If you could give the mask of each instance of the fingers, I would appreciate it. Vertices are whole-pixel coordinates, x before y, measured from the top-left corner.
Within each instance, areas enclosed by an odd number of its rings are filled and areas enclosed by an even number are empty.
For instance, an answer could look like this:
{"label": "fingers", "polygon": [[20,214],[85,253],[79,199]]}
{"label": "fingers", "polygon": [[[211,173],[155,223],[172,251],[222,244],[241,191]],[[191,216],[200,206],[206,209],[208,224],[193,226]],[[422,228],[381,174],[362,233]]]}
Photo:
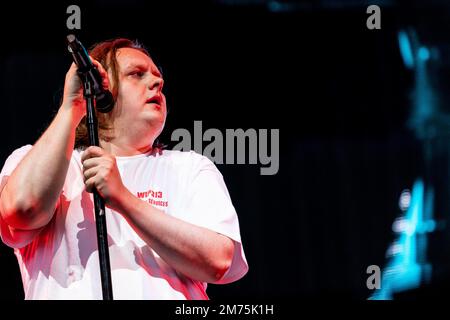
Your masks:
{"label": "fingers", "polygon": [[101,165],[102,158],[92,158],[88,159],[83,162],[83,179],[85,186],[86,191],[88,192],[92,192],[96,186],[98,179],[102,176],[100,175],[98,176],[99,172],[103,169]]}
{"label": "fingers", "polygon": [[90,179],[96,176],[98,169],[97,167],[94,167],[83,171],[83,180],[85,184]]}
{"label": "fingers", "polygon": [[87,170],[84,170],[83,174],[83,178],[86,189],[87,190],[91,190],[96,187],[97,183],[104,180],[107,174],[107,170],[101,167],[97,166],[94,167]]}
{"label": "fingers", "polygon": [[84,151],[81,157],[81,162],[83,163],[85,160],[96,157],[100,157],[106,154],[106,152],[101,148],[97,146],[90,146]]}
{"label": "fingers", "polygon": [[104,170],[109,171],[113,165],[113,159],[111,159],[110,155],[105,152],[102,148],[96,146],[92,146],[87,148],[82,155],[81,159],[83,167],[83,178],[86,184],[90,178],[95,177],[100,170]]}
{"label": "fingers", "polygon": [[99,190],[98,186],[99,182],[102,186],[104,182],[108,180],[108,177],[114,169],[115,165],[115,158],[111,155],[101,148],[97,146],[89,146],[83,153],[81,157],[81,161],[83,166],[83,178],[85,186],[87,192],[91,192],[95,189]]}
{"label": "fingers", "polygon": [[89,146],[83,153],[81,157],[81,161],[83,166],[83,170],[86,170],[94,167],[97,166],[103,161],[101,157],[105,155],[106,155],[106,153],[102,148],[95,146]]}
{"label": "fingers", "polygon": [[95,59],[91,56],[89,56],[91,60],[94,65],[100,72],[104,72],[105,71],[103,67],[100,62]]}
{"label": "fingers", "polygon": [[[77,73],[77,67],[75,63],[72,63],[69,69],[66,74],[64,86],[64,92],[62,104],[68,106],[73,110],[76,110],[79,115],[81,116],[85,114],[85,107],[82,90],[82,83],[80,78]],[[76,105],[76,108],[72,108],[72,107]]]}
{"label": "fingers", "polygon": [[73,61],[69,69],[66,74],[66,81],[71,78],[75,76],[77,76],[78,78],[77,71],[77,66]]}
{"label": "fingers", "polygon": [[69,69],[69,72],[73,73],[76,72],[77,68],[77,64],[76,66],[75,62],[72,62],[72,63]]}
{"label": "fingers", "polygon": [[96,60],[90,56],[91,60],[94,65],[98,70],[102,78],[102,85],[104,89],[109,89],[109,79],[108,74],[101,64],[101,63]]}
{"label": "fingers", "polygon": [[95,188],[95,182],[96,177],[95,176],[85,181],[85,188],[87,192],[92,193]]}
{"label": "fingers", "polygon": [[105,178],[105,168],[100,165],[101,159],[99,158],[95,158],[93,159],[89,159],[85,161],[85,163],[91,161],[88,166],[83,165],[83,179],[85,186],[87,192],[92,192],[94,188],[96,188],[97,183],[103,179]]}

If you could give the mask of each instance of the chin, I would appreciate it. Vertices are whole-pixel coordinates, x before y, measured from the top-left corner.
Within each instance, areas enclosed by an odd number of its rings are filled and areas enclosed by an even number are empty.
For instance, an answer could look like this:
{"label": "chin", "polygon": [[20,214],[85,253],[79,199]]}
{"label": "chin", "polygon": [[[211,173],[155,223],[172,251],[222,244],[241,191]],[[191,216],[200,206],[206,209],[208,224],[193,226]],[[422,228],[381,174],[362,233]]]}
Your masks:
{"label": "chin", "polygon": [[160,116],[156,117],[152,116],[154,117],[148,117],[146,120],[146,122],[150,130],[155,134],[159,135],[162,131],[164,127],[165,123],[165,118]]}

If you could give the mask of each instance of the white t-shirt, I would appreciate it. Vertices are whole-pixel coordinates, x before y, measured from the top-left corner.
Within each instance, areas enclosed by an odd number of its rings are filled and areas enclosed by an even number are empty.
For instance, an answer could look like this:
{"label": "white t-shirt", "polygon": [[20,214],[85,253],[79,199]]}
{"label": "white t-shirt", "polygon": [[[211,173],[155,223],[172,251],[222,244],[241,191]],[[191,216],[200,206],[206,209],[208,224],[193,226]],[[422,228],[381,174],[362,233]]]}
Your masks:
{"label": "white t-shirt", "polygon": [[[0,222],[0,235],[4,243],[13,248],[19,264],[25,293],[25,299],[102,299],[102,295],[92,194],[86,192],[83,180],[81,158],[82,151],[74,150],[66,178],[54,217],[30,243],[21,248],[16,248],[8,227],[4,222]],[[244,276],[248,270],[248,266],[241,242],[238,219],[222,176],[213,163],[207,158],[192,151],[186,152],[164,150],[158,153],[150,153],[127,157],[116,157],[118,167],[123,183],[134,195],[170,215],[199,226],[204,227],[229,237],[235,242],[235,250],[232,265],[225,275],[215,284],[223,284],[235,281]],[[162,260],[133,230],[126,220],[118,213],[106,207],[106,216],[113,291],[114,299],[208,299],[205,283],[185,277]],[[8,157],[0,174],[0,181],[11,173],[32,146],[26,145],[16,150]]]}

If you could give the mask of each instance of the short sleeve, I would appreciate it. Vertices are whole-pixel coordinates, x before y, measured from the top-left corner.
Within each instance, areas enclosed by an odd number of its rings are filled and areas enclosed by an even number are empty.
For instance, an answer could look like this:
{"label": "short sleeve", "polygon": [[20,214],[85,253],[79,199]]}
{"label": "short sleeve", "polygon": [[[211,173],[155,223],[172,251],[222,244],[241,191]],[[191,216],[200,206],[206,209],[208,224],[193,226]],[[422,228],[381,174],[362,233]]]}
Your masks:
{"label": "short sleeve", "polygon": [[13,152],[6,160],[2,168],[0,175],[0,180],[2,180],[4,176],[10,176],[11,174],[20,162],[28,152],[32,149],[32,145],[26,145],[24,146],[13,151]]}
{"label": "short sleeve", "polygon": [[224,276],[213,284],[224,284],[236,281],[244,276],[248,270],[248,266],[242,244],[239,225],[238,217],[221,173],[209,159],[199,155],[200,159],[193,169],[194,169],[188,189],[187,204],[186,212],[189,216],[189,221],[194,224],[211,230],[224,235],[232,239],[235,245],[234,255],[232,264]]}
{"label": "short sleeve", "polygon": [[[4,164],[0,173],[0,181],[2,184],[2,190],[3,188],[3,184],[4,178],[10,176],[11,174],[17,166],[27,153],[31,150],[32,146],[30,145],[26,145],[22,147],[15,150],[6,160]],[[14,247],[12,236],[8,226],[0,217],[0,237],[3,242],[10,247]]]}

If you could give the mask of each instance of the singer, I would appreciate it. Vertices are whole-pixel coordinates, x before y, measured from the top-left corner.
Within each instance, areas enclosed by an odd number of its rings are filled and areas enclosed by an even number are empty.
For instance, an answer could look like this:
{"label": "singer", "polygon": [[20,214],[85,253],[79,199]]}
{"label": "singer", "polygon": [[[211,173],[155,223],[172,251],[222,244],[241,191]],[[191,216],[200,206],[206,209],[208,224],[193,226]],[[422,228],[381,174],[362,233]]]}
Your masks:
{"label": "singer", "polygon": [[[66,75],[62,103],[52,123],[33,146],[27,145],[15,150],[7,159],[0,174],[0,234],[3,242],[13,248],[20,267],[26,299],[102,299],[102,295],[96,236],[92,190],[96,188],[105,201],[113,293],[115,299],[208,299],[206,291],[207,283],[224,284],[238,280],[246,274],[248,267],[241,241],[238,218],[221,174],[209,159],[192,151],[186,152],[164,150],[156,142],[164,127],[167,114],[163,77],[145,48],[136,42],[120,38],[99,43],[90,50],[91,59],[102,77],[103,90],[111,90],[114,100],[114,108],[108,113],[98,113],[100,147],[89,147],[85,122],[86,106],[76,65],[72,64]],[[199,84],[194,82],[193,86],[198,90]]]}

